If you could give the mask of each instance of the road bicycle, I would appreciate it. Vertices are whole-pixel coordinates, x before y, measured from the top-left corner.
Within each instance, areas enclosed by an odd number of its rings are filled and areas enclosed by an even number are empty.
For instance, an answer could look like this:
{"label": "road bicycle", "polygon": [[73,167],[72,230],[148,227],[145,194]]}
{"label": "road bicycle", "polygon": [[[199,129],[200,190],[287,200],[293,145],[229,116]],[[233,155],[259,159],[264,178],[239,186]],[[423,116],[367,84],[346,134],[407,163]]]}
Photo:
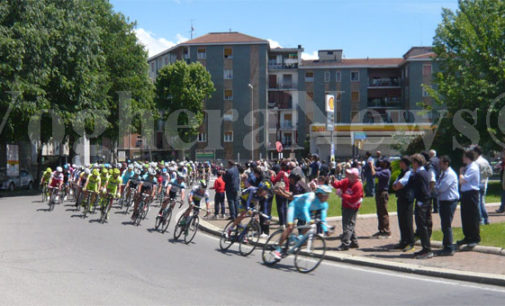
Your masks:
{"label": "road bicycle", "polygon": [[200,209],[206,211],[206,210],[192,203],[188,204],[194,208],[189,216],[185,216],[183,213],[177,222],[176,226],[174,230],[174,240],[178,240],[183,233],[184,235],[184,239],[185,244],[189,244],[194,238],[198,230],[199,222],[199,218],[198,214]]}
{"label": "road bicycle", "polygon": [[174,197],[173,199],[170,199],[168,204],[166,208],[162,210],[162,214],[161,216],[157,216],[155,222],[155,229],[161,232],[161,233],[165,233],[167,230],[170,223],[173,211],[174,206],[179,203],[179,208],[181,208],[184,202],[180,201],[176,201]]}
{"label": "road bicycle", "polygon": [[134,224],[138,226],[140,225],[141,221],[142,220],[146,217],[149,210],[149,203],[148,198],[150,198],[150,195],[145,193],[140,194],[141,199],[140,200],[135,214],[136,216],[134,220]]}
{"label": "road bicycle", "polygon": [[257,216],[261,216],[269,220],[271,217],[259,211],[255,208],[250,208],[248,211],[248,216],[241,222],[243,222],[231,230],[230,229],[233,225],[233,219],[225,226],[220,239],[220,248],[224,251],[230,248],[235,242],[239,242],[239,251],[242,256],[248,256],[254,251],[258,244],[261,233],[261,227]]}
{"label": "road bicycle", "polygon": [[129,191],[126,191],[126,189],[123,193],[123,198],[124,199],[120,200],[120,209],[124,208],[123,207],[123,206],[126,207],[125,212],[125,214],[128,214],[129,209],[132,207],[133,203],[133,199],[134,199],[138,189],[129,187]]}
{"label": "road bicycle", "polygon": [[[98,200],[99,195],[97,192],[88,190],[87,192],[86,190],[86,194],[83,199],[84,201],[82,202],[83,209],[82,218],[86,218],[88,213],[94,213],[96,205],[99,199]],[[92,197],[93,193],[95,196],[95,200],[93,203],[91,200],[93,196]]]}
{"label": "road bicycle", "polygon": [[48,185],[47,183],[43,183],[42,190],[42,201],[43,203],[47,201],[49,198],[49,194]]}
{"label": "road bicycle", "polygon": [[48,203],[49,207],[49,211],[51,211],[53,210],[56,203],[56,202],[61,203],[61,200],[60,189],[58,188],[48,186],[49,192],[49,199]]}
{"label": "road bicycle", "polygon": [[107,194],[102,195],[99,202],[101,215],[100,219],[100,223],[105,223],[107,219],[109,211],[109,204],[112,198],[113,200],[114,196],[114,195],[110,193],[105,193]]}
{"label": "road bicycle", "polygon": [[[291,234],[289,238],[285,241],[281,247],[281,253],[282,259],[292,254],[295,254],[294,263],[297,270],[302,273],[308,273],[314,271],[320,264],[323,260],[326,252],[326,245],[324,237],[317,233],[318,226],[323,224],[321,221],[316,219],[314,224],[302,226],[298,226],[298,230],[309,229],[302,235]],[[264,263],[269,266],[273,266],[281,260],[276,258],[273,253],[274,251],[278,250],[280,239],[283,233],[282,229],[275,232],[271,235],[263,246],[262,257]]]}

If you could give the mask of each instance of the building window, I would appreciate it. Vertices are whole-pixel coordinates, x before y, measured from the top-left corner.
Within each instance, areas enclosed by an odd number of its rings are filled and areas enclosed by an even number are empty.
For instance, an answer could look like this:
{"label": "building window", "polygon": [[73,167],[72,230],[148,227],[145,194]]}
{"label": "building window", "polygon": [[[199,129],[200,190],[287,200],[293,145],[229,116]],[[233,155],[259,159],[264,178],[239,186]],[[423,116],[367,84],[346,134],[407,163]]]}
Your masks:
{"label": "building window", "polygon": [[224,48],[224,58],[227,59],[232,59],[233,57],[232,48],[230,47],[228,48]]}
{"label": "building window", "polygon": [[324,82],[330,82],[330,73],[329,71],[325,71],[324,74]]}
{"label": "building window", "polygon": [[189,48],[184,48],[183,53],[183,58],[185,59],[189,59],[190,57],[189,52]]}
{"label": "building window", "polygon": [[290,133],[285,133],[283,136],[283,142],[282,140],[283,145],[287,146],[288,147],[292,145],[292,134]]}
{"label": "building window", "polygon": [[233,70],[229,69],[225,69],[224,72],[224,79],[228,79],[229,80],[233,79]]}
{"label": "building window", "polygon": [[431,76],[432,72],[432,68],[431,64],[424,64],[423,67],[423,76]]}
{"label": "building window", "polygon": [[233,100],[233,91],[230,89],[225,89],[224,92],[224,100]]}
{"label": "building window", "polygon": [[155,62],[151,62],[151,72],[153,72],[154,74],[155,70]]}
{"label": "building window", "polygon": [[232,110],[228,110],[230,111],[226,111],[223,115],[223,120],[226,121],[233,121],[233,114]]}
{"label": "building window", "polygon": [[351,82],[352,81],[359,81],[360,76],[359,75],[359,71],[352,71],[350,75]]}
{"label": "building window", "polygon": [[336,73],[336,82],[341,82],[341,73],[342,72],[338,71]]}
{"label": "building window", "polygon": [[351,96],[351,101],[354,102],[359,102],[360,100],[360,98],[359,91],[352,91]]}
{"label": "building window", "polygon": [[197,53],[197,59],[206,59],[206,49],[204,48],[198,48]]}
{"label": "building window", "polygon": [[406,65],[405,70],[405,78],[408,78],[408,68]]}
{"label": "building window", "polygon": [[207,142],[207,134],[203,132],[201,133],[199,133],[197,141],[200,142]]}
{"label": "building window", "polygon": [[306,72],[305,75],[305,82],[312,82],[314,81],[314,77],[313,72]]}
{"label": "building window", "polygon": [[230,132],[224,132],[224,142],[233,142],[233,131],[228,131]]}

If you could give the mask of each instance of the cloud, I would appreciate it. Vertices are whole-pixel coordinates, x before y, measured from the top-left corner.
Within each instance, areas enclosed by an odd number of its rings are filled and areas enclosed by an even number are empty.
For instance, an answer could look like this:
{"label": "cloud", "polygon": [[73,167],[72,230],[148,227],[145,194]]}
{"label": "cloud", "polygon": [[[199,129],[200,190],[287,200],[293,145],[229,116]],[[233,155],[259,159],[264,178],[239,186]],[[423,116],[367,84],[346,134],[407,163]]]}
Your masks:
{"label": "cloud", "polygon": [[302,51],[302,56],[301,56],[303,60],[317,60],[318,58],[318,53],[319,52],[315,51],[311,53],[303,52]]}
{"label": "cloud", "polygon": [[271,39],[267,39],[268,43],[269,41],[270,47],[270,48],[274,49],[275,48],[282,48],[282,46],[278,43],[280,42]]}
{"label": "cloud", "polygon": [[134,30],[138,40],[143,46],[145,46],[148,52],[149,56],[152,56],[161,52],[178,44],[188,40],[188,39],[180,34],[176,34],[176,42],[170,41],[162,37],[158,37],[157,35],[142,28],[139,28]]}

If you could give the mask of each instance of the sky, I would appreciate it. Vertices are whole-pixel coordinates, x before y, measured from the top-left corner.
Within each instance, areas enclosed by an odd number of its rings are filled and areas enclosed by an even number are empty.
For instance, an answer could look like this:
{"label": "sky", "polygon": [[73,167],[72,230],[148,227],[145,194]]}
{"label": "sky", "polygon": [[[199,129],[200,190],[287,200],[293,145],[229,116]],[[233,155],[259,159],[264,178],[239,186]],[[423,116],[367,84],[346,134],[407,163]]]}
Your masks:
{"label": "sky", "polygon": [[110,0],[115,11],[122,13],[137,24],[135,32],[140,42],[145,45],[151,56],[190,38],[191,23],[194,27],[193,38],[212,32],[235,31],[271,41],[271,47],[295,47],[301,44],[305,51],[302,56],[305,60],[315,58],[319,49],[343,49],[344,58],[387,57],[401,57],[411,46],[431,45],[437,27],[441,20],[442,8],[457,10],[457,0],[316,0],[310,1],[290,0],[122,0]]}

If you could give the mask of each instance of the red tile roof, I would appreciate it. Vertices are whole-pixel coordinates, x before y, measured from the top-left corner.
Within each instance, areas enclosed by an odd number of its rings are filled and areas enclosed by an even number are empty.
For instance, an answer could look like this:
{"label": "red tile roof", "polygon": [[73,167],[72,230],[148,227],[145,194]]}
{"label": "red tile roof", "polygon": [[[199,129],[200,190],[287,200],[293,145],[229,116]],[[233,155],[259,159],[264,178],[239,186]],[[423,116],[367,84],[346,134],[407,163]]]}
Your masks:
{"label": "red tile roof", "polygon": [[361,58],[359,59],[343,59],[339,62],[330,61],[306,60],[302,61],[302,67],[305,66],[315,67],[324,66],[340,67],[349,66],[365,66],[369,67],[398,66],[404,62],[404,58]]}
{"label": "red tile roof", "polygon": [[263,43],[268,44],[268,41],[247,35],[237,32],[212,32],[196,38],[185,42],[179,45],[186,45],[209,44],[225,44],[229,43],[231,44],[238,43]]}
{"label": "red tile roof", "polygon": [[413,56],[408,57],[407,59],[432,59],[436,57],[436,53],[432,52],[428,52],[426,53],[425,53]]}

